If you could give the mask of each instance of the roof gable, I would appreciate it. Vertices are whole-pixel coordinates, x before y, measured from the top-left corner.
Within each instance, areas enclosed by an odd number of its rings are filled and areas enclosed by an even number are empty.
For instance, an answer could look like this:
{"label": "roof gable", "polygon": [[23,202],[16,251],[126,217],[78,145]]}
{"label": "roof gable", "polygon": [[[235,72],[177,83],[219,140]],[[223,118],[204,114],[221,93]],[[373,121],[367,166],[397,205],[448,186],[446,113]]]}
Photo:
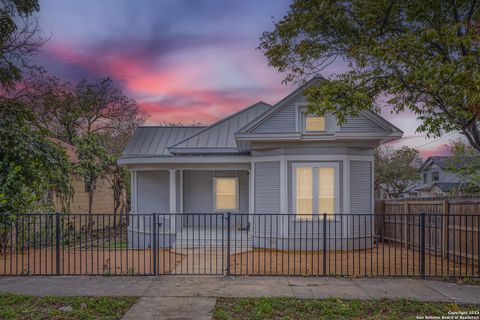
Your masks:
{"label": "roof gable", "polygon": [[255,129],[265,123],[270,119],[276,116],[282,116],[278,114],[291,103],[302,96],[304,91],[311,86],[316,85],[327,80],[320,76],[315,76],[309,81],[305,83],[284,98],[271,107],[269,111],[264,113],[264,114],[248,124],[241,128],[238,132],[241,133],[255,132]]}
{"label": "roof gable", "polygon": [[270,105],[263,102],[259,102],[239,111],[207,127],[182,141],[173,144],[168,148],[171,153],[191,153],[218,152],[235,153],[239,151],[235,137],[235,133],[242,127],[246,125],[270,109]]}
{"label": "roof gable", "polygon": [[[307,102],[303,94],[306,89],[312,86],[318,85],[327,80],[322,77],[316,76],[301,86],[279,102],[277,103],[267,112],[239,130],[237,137],[242,140],[256,139],[260,139],[264,136],[270,140],[276,136],[294,140],[303,138],[301,119],[299,116]],[[357,138],[361,137],[375,139],[384,141],[397,139],[404,133],[385,119],[373,112],[369,111],[362,111],[357,117],[348,117],[346,122],[338,127],[334,114],[326,114],[327,124],[327,131],[321,136],[325,139],[328,136],[336,138]]]}

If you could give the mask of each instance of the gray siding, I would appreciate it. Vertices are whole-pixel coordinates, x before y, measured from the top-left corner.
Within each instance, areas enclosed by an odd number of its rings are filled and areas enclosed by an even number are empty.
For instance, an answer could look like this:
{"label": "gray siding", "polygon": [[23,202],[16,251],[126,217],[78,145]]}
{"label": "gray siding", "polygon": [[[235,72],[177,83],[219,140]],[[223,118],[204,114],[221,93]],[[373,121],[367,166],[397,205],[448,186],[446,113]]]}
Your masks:
{"label": "gray siding", "polygon": [[[302,131],[303,123],[301,115],[302,113],[302,109],[297,111],[297,104],[305,101],[303,96],[298,99],[279,109],[279,110],[252,131],[256,133],[290,133]],[[361,133],[372,132],[384,132],[385,130],[362,114],[356,117],[348,117],[346,123],[337,129],[341,132],[357,132]],[[331,115],[326,115],[326,130],[329,134],[336,130],[336,121],[335,117]]]}
{"label": "gray siding", "polygon": [[295,120],[296,122],[295,113],[296,115],[295,106],[295,102],[289,104],[282,109],[277,112],[267,120],[258,126],[253,132],[265,133],[286,132],[296,132],[296,127]]}
{"label": "gray siding", "polygon": [[[183,226],[191,225],[194,219],[199,219],[193,214],[202,213],[214,213],[214,190],[213,181],[214,177],[238,177],[239,183],[239,213],[248,213],[249,177],[246,171],[202,171],[186,170],[184,173],[184,213],[188,214],[184,216]],[[217,221],[206,216],[202,215],[200,220],[195,220],[195,225],[203,225],[222,226],[221,216],[217,215]]]}
{"label": "gray siding", "polygon": [[348,117],[346,123],[341,126],[340,129],[341,132],[381,132],[385,131],[385,130],[375,123],[363,115],[359,115],[358,117]]}
{"label": "gray siding", "polygon": [[137,181],[138,213],[147,214],[155,212],[160,213],[169,213],[169,171],[137,171]]}
{"label": "gray siding", "polygon": [[[459,182],[460,180],[458,176],[453,173],[444,170],[435,164],[430,166],[422,171],[421,175],[422,183],[423,181],[423,174],[427,172],[427,177],[426,184],[430,184],[436,182]],[[432,178],[432,173],[435,172],[439,172],[439,180],[437,181],[433,181]]]}
{"label": "gray siding", "polygon": [[[358,214],[362,215],[369,214],[373,214],[372,209],[372,169],[371,162],[367,161],[350,161],[350,209],[352,214]],[[351,218],[352,221],[348,221],[353,229],[353,233],[356,237],[360,234],[369,233],[371,229],[371,224],[372,220],[371,217],[364,216],[360,216],[357,218]]]}
{"label": "gray siding", "polygon": [[256,213],[280,213],[280,161],[273,161],[271,162],[259,162],[255,163],[255,205],[254,205]]}
{"label": "gray siding", "polygon": [[255,216],[250,219],[252,229],[254,234],[266,236],[267,235],[277,234],[282,225],[282,220],[279,216],[267,215],[270,214],[276,214],[280,213],[280,161],[272,161],[270,162],[259,162],[255,163],[255,201],[254,205],[255,209],[255,213],[260,215]]}

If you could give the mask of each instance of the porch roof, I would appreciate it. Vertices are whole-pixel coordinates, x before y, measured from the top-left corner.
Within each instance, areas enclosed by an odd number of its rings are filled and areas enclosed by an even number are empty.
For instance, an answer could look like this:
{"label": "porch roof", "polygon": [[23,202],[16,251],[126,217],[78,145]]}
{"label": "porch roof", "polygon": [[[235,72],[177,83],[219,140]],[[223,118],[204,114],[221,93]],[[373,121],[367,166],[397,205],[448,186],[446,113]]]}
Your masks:
{"label": "porch roof", "polygon": [[171,157],[175,156],[168,151],[168,147],[203,130],[206,126],[140,126],[135,131],[132,137],[129,141],[122,154],[121,158],[156,157]]}

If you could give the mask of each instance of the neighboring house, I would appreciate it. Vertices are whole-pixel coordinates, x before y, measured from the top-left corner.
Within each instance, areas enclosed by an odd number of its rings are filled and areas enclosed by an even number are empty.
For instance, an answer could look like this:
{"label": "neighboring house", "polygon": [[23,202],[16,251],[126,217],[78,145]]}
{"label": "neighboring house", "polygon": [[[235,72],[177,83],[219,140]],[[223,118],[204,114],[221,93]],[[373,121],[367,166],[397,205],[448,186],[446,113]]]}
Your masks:
{"label": "neighboring house", "polygon": [[[113,190],[111,188],[109,181],[106,179],[98,179],[94,187],[95,188],[92,211],[95,214],[113,214],[114,210]],[[70,181],[73,191],[73,196],[70,202],[70,213],[88,213],[88,186],[83,179],[72,173],[70,175]],[[53,142],[62,147],[66,151],[68,159],[71,164],[75,164],[79,162],[76,152],[75,146],[55,138],[48,138]],[[52,192],[51,196],[54,197],[55,210],[61,212],[65,211],[59,198]],[[124,206],[122,206],[118,213],[125,212]]]}
{"label": "neighboring house", "polygon": [[454,190],[460,186],[460,178],[455,174],[446,170],[450,165],[449,160],[452,157],[446,156],[433,156],[428,158],[427,158],[420,169],[422,180],[422,184],[413,188],[407,192],[410,197],[419,197],[442,196]]}
{"label": "neighboring house", "polygon": [[[160,231],[164,236],[159,237],[160,245],[169,246],[175,242],[176,235],[182,228],[205,224],[211,227],[219,223],[217,214],[214,219],[200,218],[196,221],[194,214],[201,213],[209,214],[226,212],[251,214],[237,221],[244,228],[250,228],[253,232],[253,242],[256,247],[279,247],[287,241],[293,242],[294,224],[304,226],[308,231],[319,225],[323,213],[328,213],[329,229],[332,235],[337,224],[347,223],[350,218],[340,219],[342,214],[370,214],[374,213],[373,188],[373,151],[380,143],[399,139],[403,132],[378,115],[372,112],[363,112],[357,117],[350,117],[344,125],[338,126],[335,118],[331,113],[322,118],[306,114],[306,100],[303,94],[304,89],[326,80],[320,77],[315,77],[274,105],[259,102],[206,127],[191,127],[145,126],[137,128],[119,160],[119,164],[128,166],[132,179],[132,214],[171,213],[161,217],[165,223]],[[350,221],[352,233],[343,235],[352,240],[353,230],[362,230],[362,234],[355,232],[355,237],[360,238],[371,231],[371,222],[358,218]],[[137,232],[146,242],[138,245],[150,246],[151,229],[147,221],[143,226],[130,225],[134,239]],[[262,238],[262,230],[268,228],[277,228],[275,240]],[[257,218],[263,214],[281,214],[268,218]]]}

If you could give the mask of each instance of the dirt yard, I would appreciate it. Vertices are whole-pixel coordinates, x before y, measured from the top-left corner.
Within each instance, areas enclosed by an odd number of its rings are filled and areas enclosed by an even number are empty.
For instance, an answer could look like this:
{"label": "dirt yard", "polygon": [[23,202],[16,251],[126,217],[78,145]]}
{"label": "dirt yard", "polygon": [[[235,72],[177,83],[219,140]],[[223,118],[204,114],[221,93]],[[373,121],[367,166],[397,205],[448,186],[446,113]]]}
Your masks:
{"label": "dirt yard", "polygon": [[[100,250],[96,249],[71,250],[65,249],[60,252],[60,273],[63,275],[90,275],[94,274],[109,275],[144,275],[153,273],[153,258],[151,249],[121,249]],[[0,275],[26,275],[30,274],[41,275],[47,275],[56,274],[56,251],[49,249],[36,249],[17,255],[13,252],[11,256],[7,251],[6,256],[0,256]],[[177,267],[181,262],[184,256],[180,254],[171,252],[168,250],[158,249],[158,266],[157,270],[159,274],[169,273]]]}
{"label": "dirt yard", "polygon": [[[373,249],[350,251],[327,251],[326,256],[326,266],[325,275],[336,276],[420,276],[420,253],[411,249],[407,251],[405,247],[385,244],[381,244]],[[303,252],[264,250],[257,249],[247,252],[230,255],[231,275],[320,275],[324,275],[323,258],[323,251],[301,251]],[[445,275],[467,277],[480,275],[480,268],[477,263],[473,264],[471,259],[463,259],[461,263],[457,256],[454,262],[452,256],[449,261],[440,256],[426,254],[425,263],[425,271],[427,276],[441,276]]]}

